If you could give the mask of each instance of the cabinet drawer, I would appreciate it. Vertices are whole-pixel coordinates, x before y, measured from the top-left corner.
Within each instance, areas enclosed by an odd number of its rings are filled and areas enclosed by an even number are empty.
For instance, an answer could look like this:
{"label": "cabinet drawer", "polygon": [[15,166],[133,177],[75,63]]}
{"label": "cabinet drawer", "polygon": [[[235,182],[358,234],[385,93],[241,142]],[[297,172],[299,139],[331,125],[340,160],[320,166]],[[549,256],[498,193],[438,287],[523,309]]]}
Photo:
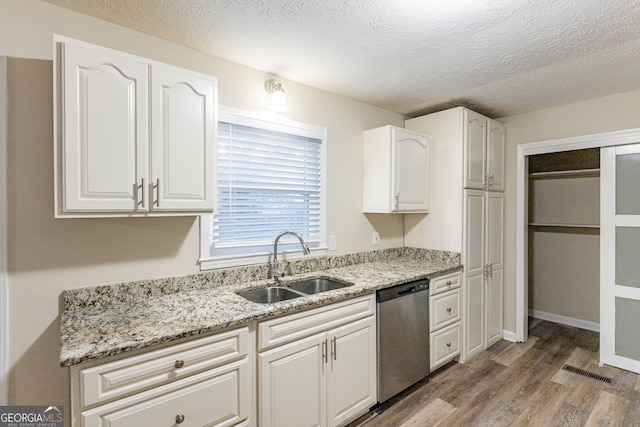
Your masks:
{"label": "cabinet drawer", "polygon": [[183,417],[184,426],[199,426],[222,427],[231,426],[249,418],[250,412],[250,398],[251,390],[248,358],[243,360],[172,383],[83,412],[80,415],[82,427],[138,427],[143,426],[174,427],[178,424],[177,420]]}
{"label": "cabinet drawer", "polygon": [[460,323],[457,323],[431,334],[430,341],[431,371],[443,365],[451,360],[460,353]]}
{"label": "cabinet drawer", "polygon": [[435,331],[445,326],[456,322],[460,320],[461,305],[460,290],[459,289],[444,293],[443,293],[430,297],[430,331]]}
{"label": "cabinet drawer", "polygon": [[458,273],[451,274],[430,279],[430,294],[433,295],[460,287],[461,279],[461,275],[458,271]]}
{"label": "cabinet drawer", "polygon": [[248,355],[249,339],[249,330],[245,327],[161,349],[116,361],[91,367],[79,369],[78,375],[74,376],[74,381],[78,381],[82,408],[117,398],[171,381],[177,380],[240,358]]}
{"label": "cabinet drawer", "polygon": [[339,326],[371,315],[376,312],[375,299],[375,294],[352,299],[311,310],[258,323],[258,351],[271,347],[279,345]]}

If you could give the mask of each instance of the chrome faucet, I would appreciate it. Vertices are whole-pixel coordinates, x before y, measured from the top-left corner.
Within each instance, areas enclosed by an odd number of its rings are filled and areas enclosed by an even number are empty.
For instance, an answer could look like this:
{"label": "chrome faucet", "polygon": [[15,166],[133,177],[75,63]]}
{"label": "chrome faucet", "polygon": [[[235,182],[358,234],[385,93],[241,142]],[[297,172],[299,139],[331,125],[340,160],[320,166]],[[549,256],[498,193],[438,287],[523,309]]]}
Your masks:
{"label": "chrome faucet", "polygon": [[277,253],[277,248],[279,239],[285,235],[289,234],[294,236],[298,238],[302,247],[302,251],[304,255],[307,255],[311,252],[307,245],[304,241],[302,237],[295,232],[291,231],[284,231],[277,236],[274,241],[273,258],[273,277],[276,282],[281,278],[285,276],[285,271],[279,270],[278,266]]}

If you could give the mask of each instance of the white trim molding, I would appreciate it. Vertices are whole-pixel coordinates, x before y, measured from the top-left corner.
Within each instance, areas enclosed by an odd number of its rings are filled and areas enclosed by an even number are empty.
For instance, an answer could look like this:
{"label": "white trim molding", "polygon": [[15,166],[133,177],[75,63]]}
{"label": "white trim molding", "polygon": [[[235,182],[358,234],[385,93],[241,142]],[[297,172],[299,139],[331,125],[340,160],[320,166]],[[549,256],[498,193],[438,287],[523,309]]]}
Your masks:
{"label": "white trim molding", "polygon": [[625,145],[637,143],[640,141],[640,128],[574,137],[521,144],[517,146],[516,205],[516,332],[517,341],[525,341],[527,337],[528,319],[528,284],[527,280],[528,274],[527,260],[528,244],[527,237],[528,209],[527,205],[528,195],[528,163],[526,157],[532,155],[583,149]]}
{"label": "white trim molding", "polygon": [[584,320],[541,311],[537,310],[529,309],[529,316],[537,319],[549,321],[560,324],[568,326],[575,327],[596,332],[600,332],[600,327],[599,323]]}
{"label": "white trim molding", "polygon": [[7,56],[0,56],[0,405],[8,405],[9,345],[9,314],[8,291],[7,237],[7,154],[8,121]]}
{"label": "white trim molding", "polygon": [[505,341],[514,342],[520,342],[518,341],[517,341],[517,337],[515,332],[503,330],[503,338]]}

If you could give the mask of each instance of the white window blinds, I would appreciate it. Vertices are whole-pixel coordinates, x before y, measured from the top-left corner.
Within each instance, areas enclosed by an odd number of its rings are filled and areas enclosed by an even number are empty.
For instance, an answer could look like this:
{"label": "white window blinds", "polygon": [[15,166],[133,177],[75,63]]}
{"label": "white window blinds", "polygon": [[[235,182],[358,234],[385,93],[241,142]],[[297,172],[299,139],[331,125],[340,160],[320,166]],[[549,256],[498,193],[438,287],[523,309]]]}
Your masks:
{"label": "white window blinds", "polygon": [[218,209],[212,220],[211,234],[212,254],[219,248],[236,247],[254,247],[272,243],[274,238],[282,231],[291,230],[299,234],[308,242],[321,241],[322,221],[322,139],[290,132],[219,121],[218,134]]}

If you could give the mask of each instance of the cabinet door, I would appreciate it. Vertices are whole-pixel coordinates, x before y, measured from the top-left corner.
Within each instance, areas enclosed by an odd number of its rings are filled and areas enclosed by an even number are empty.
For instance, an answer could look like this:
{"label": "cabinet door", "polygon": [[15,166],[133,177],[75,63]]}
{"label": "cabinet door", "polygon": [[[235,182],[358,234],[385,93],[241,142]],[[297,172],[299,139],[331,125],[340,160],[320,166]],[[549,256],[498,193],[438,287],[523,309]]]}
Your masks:
{"label": "cabinet door", "polygon": [[500,340],[503,336],[503,268],[498,269],[493,269],[490,273],[485,285],[485,298],[486,328],[485,347],[491,346]]}
{"label": "cabinet door", "polygon": [[259,418],[261,427],[281,427],[326,426],[326,368],[327,348],[326,333],[321,333],[259,354]]}
{"label": "cabinet door", "polygon": [[62,131],[58,137],[57,155],[59,159],[56,169],[62,168],[62,179],[55,184],[63,186],[57,197],[62,199],[62,210],[66,212],[123,211],[146,210],[146,205],[142,199],[142,183],[148,172],[148,67],[146,63],[125,55],[119,55],[111,50],[70,43],[60,43],[62,64],[60,69],[62,106]]}
{"label": "cabinet door", "polygon": [[486,163],[488,182],[488,189],[492,191],[504,191],[504,173],[505,151],[506,138],[505,133],[505,128],[500,124],[489,119],[488,124],[487,162]]}
{"label": "cabinet door", "polygon": [[429,210],[430,186],[430,145],[428,137],[398,128],[392,128],[392,163],[393,167],[392,176],[392,198],[391,205],[394,211],[401,212],[419,211],[424,212]]}
{"label": "cabinet door", "polygon": [[487,270],[485,289],[486,334],[485,341],[485,347],[490,345],[502,338],[502,323],[503,309],[502,304],[504,248],[504,193],[486,192],[486,234],[485,238],[486,246],[486,260]]}
{"label": "cabinet door", "polygon": [[468,110],[464,110],[464,131],[463,135],[464,143],[464,187],[470,189],[484,189],[486,172],[485,168],[487,132],[487,119],[481,115]]}
{"label": "cabinet door", "polygon": [[504,193],[487,192],[486,207],[487,211],[486,216],[486,264],[490,265],[490,269],[502,269],[504,257]]}
{"label": "cabinet door", "polygon": [[328,391],[329,426],[335,426],[342,424],[366,410],[376,403],[376,327],[375,316],[368,317],[328,332],[330,365]]}
{"label": "cabinet door", "polygon": [[485,195],[483,191],[471,190],[465,190],[465,200],[464,204],[465,214],[464,233],[465,237],[463,253],[464,273],[464,282],[463,289],[464,309],[463,320],[464,324],[463,355],[463,361],[483,350],[484,332],[484,286],[485,264]]}
{"label": "cabinet door", "polygon": [[152,163],[151,172],[153,199],[151,209],[161,211],[213,211],[215,204],[215,182],[214,171],[216,112],[216,79],[193,74],[187,71],[153,64],[151,77],[152,97]]}

